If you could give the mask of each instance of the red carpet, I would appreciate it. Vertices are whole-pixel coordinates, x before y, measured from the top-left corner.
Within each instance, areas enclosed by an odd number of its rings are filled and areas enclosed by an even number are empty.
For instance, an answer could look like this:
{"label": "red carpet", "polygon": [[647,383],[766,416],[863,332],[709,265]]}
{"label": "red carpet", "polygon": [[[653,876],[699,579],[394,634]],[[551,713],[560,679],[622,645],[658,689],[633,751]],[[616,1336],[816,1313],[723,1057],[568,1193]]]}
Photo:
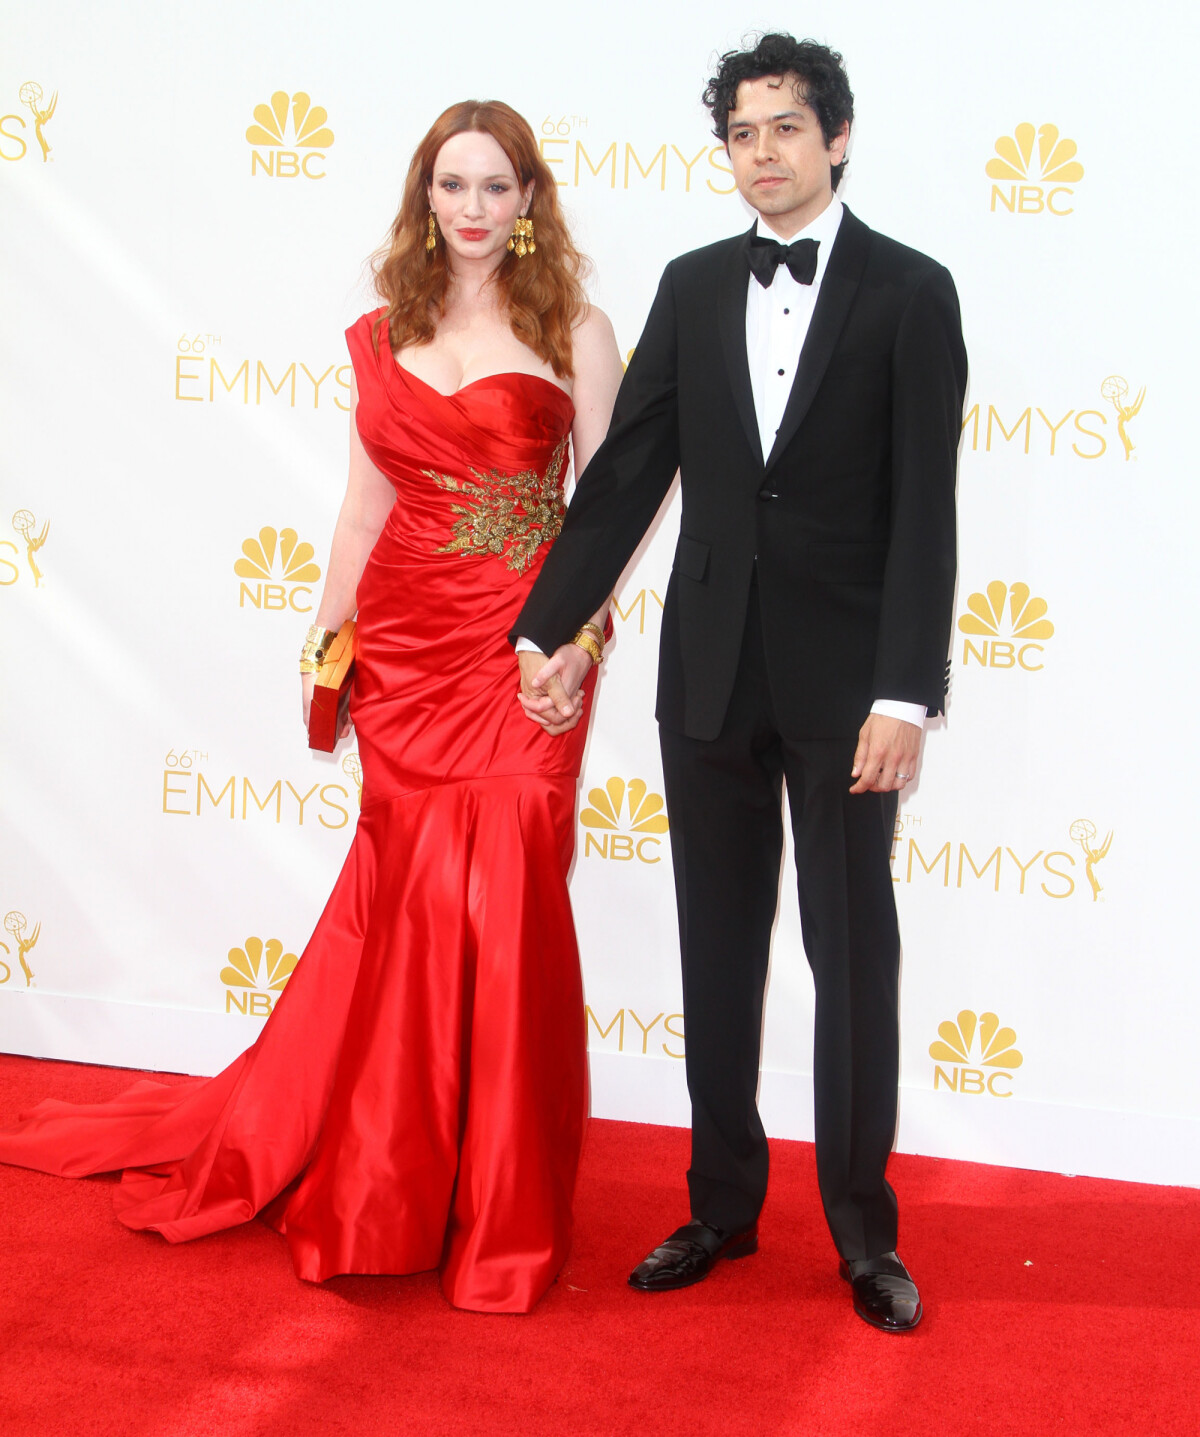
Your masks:
{"label": "red carpet", "polygon": [[[1197,1314],[1200,1193],[897,1156],[889,1170],[902,1202],[902,1253],[921,1285],[927,1317],[911,1337],[880,1335],[853,1316],[819,1210],[811,1145],[776,1142],[760,1255],[723,1266],[700,1287],[652,1298],[626,1288],[627,1269],[685,1215],[686,1133],[679,1130],[593,1121],[581,1173],[575,1251],[560,1281],[532,1317],[483,1317],[450,1310],[433,1278],[340,1278],[316,1288],[293,1278],[282,1240],[258,1223],[180,1247],[121,1228],[110,1211],[111,1180],[71,1182],[0,1166],[0,1432],[18,1434],[118,1434],[122,1437],[257,1437],[261,1434],[632,1434],[865,1434],[1189,1434],[1200,1432],[1200,1319]],[[0,1122],[45,1095],[86,1102],[109,1096],[132,1081],[126,1072],[0,1056]]]}

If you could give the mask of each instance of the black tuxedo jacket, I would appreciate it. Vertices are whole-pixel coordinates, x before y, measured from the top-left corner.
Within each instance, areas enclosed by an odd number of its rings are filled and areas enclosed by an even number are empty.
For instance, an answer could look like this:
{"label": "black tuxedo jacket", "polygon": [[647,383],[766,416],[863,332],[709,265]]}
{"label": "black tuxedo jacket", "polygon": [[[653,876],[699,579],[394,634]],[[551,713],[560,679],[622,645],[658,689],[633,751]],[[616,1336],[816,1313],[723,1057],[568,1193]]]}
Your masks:
{"label": "black tuxedo jacket", "polygon": [[956,292],[946,268],[871,230],[846,210],[832,249],[782,423],[764,464],[752,397],[745,338],[749,232],[682,256],[669,264],[618,395],[609,434],[581,476],[563,527],[513,629],[550,653],[605,601],[680,470],[682,501],[681,529],[662,617],[657,716],[662,724],[696,739],[719,734],[735,680],[752,574],[757,569],[769,677],[780,729],[792,740],[849,737],[857,732],[876,698],[910,701],[940,713],[945,693],[955,574],[955,475],[967,370]]}

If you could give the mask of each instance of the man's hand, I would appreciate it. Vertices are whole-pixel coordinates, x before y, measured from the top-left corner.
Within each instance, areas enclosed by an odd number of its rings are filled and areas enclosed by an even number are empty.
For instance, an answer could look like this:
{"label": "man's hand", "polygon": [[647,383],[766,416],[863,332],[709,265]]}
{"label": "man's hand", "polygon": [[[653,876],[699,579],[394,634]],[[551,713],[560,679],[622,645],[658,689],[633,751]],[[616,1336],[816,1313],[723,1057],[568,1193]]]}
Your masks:
{"label": "man's hand", "polygon": [[872,713],[861,728],[852,766],[852,777],[857,780],[849,790],[853,795],[870,791],[884,793],[901,790],[915,776],[923,731],[921,727],[902,720]]}
{"label": "man's hand", "polygon": [[560,647],[550,659],[540,652],[531,650],[521,652],[518,656],[521,675],[520,703],[527,716],[555,736],[568,732],[577,725],[582,715],[583,699],[580,687],[592,664],[591,656],[578,645],[571,643]]}

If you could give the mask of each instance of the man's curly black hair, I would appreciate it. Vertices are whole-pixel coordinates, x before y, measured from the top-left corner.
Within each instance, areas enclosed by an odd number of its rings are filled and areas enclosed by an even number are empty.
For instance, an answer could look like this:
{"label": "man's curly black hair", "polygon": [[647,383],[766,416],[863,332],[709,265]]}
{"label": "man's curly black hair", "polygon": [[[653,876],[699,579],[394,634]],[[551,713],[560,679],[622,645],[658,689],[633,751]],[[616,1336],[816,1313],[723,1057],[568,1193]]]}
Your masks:
{"label": "man's curly black hair", "polygon": [[[716,74],[708,82],[702,98],[714,121],[714,133],[724,144],[728,141],[728,116],[735,106],[740,83],[770,76],[795,76],[798,96],[815,112],[828,145],[839,134],[844,123],[853,121],[853,97],[841,54],[810,39],[798,41],[785,32],[760,35],[753,50],[730,51],[721,56]],[[832,186],[836,191],[845,167],[845,161],[832,167]]]}

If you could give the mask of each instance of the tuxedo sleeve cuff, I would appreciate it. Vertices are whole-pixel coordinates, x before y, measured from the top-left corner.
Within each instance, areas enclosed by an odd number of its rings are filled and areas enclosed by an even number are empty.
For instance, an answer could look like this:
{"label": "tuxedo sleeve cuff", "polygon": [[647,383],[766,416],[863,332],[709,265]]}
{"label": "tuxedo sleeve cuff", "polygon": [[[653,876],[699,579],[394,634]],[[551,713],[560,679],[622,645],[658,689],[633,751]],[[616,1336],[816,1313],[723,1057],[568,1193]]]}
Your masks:
{"label": "tuxedo sleeve cuff", "polygon": [[871,713],[901,720],[922,728],[925,722],[927,711],[924,705],[895,700],[878,699],[873,703]]}

